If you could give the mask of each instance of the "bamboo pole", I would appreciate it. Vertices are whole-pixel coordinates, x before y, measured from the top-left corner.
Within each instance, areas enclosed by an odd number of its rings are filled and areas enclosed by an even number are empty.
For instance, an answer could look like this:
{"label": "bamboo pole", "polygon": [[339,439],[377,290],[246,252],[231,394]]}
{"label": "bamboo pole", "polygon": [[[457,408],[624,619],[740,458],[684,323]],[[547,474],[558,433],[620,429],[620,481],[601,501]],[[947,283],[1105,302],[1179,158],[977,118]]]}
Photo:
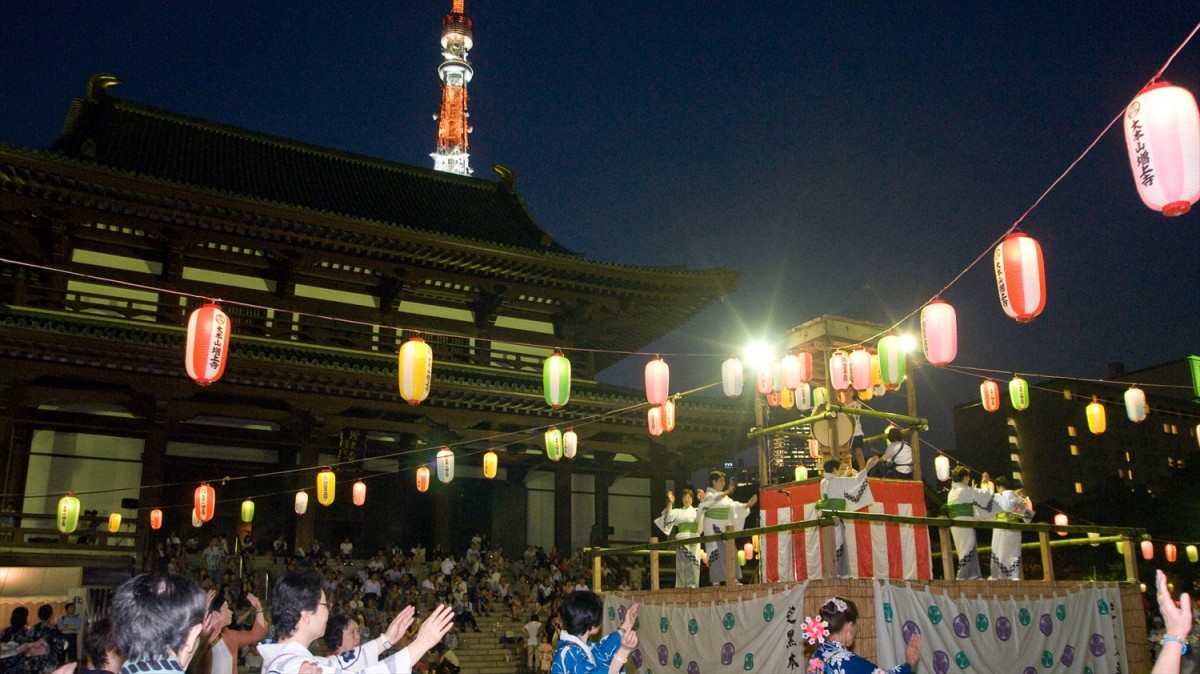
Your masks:
{"label": "bamboo pole", "polygon": [[948,553],[952,550],[950,529],[946,527],[939,527],[938,530],[940,544],[942,553],[941,558],[944,579],[949,582],[956,580],[955,565],[954,556]]}
{"label": "bamboo pole", "polygon": [[[659,551],[651,547],[650,554],[650,565],[651,591],[656,591],[660,589],[660,578],[659,580],[660,568]],[[650,541],[652,546],[660,541],[657,536],[651,536]]]}
{"label": "bamboo pole", "polygon": [[1044,572],[1043,577],[1046,582],[1054,582],[1054,570],[1049,535],[1050,537],[1050,531],[1038,531],[1039,541],[1039,546],[1041,553],[1041,558]]}

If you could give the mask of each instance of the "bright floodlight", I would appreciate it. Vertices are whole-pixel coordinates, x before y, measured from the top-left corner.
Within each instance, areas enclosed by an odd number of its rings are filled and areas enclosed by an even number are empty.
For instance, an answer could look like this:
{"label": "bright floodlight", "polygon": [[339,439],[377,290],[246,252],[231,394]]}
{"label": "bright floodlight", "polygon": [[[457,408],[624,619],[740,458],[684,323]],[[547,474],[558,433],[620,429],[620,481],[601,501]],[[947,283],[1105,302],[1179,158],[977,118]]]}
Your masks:
{"label": "bright floodlight", "polygon": [[755,342],[748,347],[745,355],[747,363],[751,368],[759,369],[770,364],[772,355],[770,348],[766,344],[759,342]]}
{"label": "bright floodlight", "polygon": [[910,334],[903,334],[900,338],[901,350],[906,353],[916,350],[917,344],[915,337]]}

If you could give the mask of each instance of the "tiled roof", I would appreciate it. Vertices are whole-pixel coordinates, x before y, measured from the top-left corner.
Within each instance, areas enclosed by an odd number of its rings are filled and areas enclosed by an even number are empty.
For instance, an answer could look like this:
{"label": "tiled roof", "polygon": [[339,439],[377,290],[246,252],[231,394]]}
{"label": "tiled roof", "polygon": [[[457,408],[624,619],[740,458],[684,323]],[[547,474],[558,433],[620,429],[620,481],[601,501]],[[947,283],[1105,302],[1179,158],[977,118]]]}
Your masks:
{"label": "tiled roof", "polygon": [[506,246],[546,252],[572,253],[556,243],[536,224],[509,183],[464,177],[315,146],[194,118],[113,97],[106,92],[100,75],[90,84],[88,98],[74,100],[63,130],[50,151],[76,159],[159,179],[277,203]]}

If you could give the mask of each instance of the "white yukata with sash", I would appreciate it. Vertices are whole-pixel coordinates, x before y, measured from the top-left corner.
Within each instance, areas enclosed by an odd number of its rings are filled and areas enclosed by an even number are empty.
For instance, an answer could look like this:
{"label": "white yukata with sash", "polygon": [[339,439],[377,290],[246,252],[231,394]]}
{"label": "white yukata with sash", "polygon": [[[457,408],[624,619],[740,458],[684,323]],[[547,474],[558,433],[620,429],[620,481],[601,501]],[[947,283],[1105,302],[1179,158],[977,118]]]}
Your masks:
{"label": "white yukata with sash", "polygon": [[[684,508],[665,508],[663,514],[654,520],[655,525],[666,535],[670,536],[673,531],[677,531],[676,540],[681,541],[699,536],[699,513],[694,506]],[[699,580],[701,559],[700,544],[695,543],[681,545],[677,550],[675,561],[676,574],[675,579],[675,588],[695,588],[699,586]]]}
{"label": "white yukata with sash", "polygon": [[[947,499],[948,515],[951,519],[973,521],[983,518],[989,513],[994,512],[993,495],[991,491],[974,488],[960,483],[952,483]],[[982,575],[978,555],[976,530],[971,527],[951,527],[950,531],[958,562],[957,580],[979,579]]]}
{"label": "white yukata with sash", "polygon": [[[724,533],[727,526],[732,525],[735,532],[742,529],[751,508],[744,503],[735,501],[725,493],[714,489],[706,492],[699,508],[704,535]],[[712,584],[728,583],[725,571],[725,563],[722,552],[723,542],[705,542],[705,550],[708,556],[709,577]]]}
{"label": "white yukata with sash", "polygon": [[[992,537],[992,555],[990,567],[990,579],[999,580],[1023,580],[1023,574],[1021,556],[1021,531],[994,529]],[[1024,498],[1018,495],[1011,489],[996,494],[993,498],[996,510],[995,521],[1028,522],[1032,520],[1034,512]]]}
{"label": "white yukata with sash", "polygon": [[[860,472],[854,477],[837,477],[830,473],[826,473],[821,483],[822,498],[818,505],[833,510],[856,511],[875,503],[868,481],[868,474],[865,470]],[[850,577],[848,557],[845,540],[844,522],[839,518],[835,518],[834,531],[835,553],[835,577]]]}

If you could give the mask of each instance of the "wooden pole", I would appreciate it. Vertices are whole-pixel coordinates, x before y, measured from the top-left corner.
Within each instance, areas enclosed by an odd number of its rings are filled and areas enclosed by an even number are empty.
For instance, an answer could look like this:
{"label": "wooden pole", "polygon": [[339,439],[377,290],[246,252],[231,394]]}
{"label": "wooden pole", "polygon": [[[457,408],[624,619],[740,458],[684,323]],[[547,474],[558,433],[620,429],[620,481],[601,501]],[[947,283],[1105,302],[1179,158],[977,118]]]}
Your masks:
{"label": "wooden pole", "polygon": [[1131,537],[1125,536],[1122,541],[1123,545],[1123,552],[1125,561],[1126,579],[1129,582],[1138,582],[1138,576],[1137,563]]}
{"label": "wooden pole", "polygon": [[602,592],[602,556],[595,556],[593,559],[593,587],[595,592]]}
{"label": "wooden pole", "polygon": [[1050,534],[1047,530],[1038,532],[1042,563],[1044,572],[1043,579],[1048,582],[1052,582],[1055,580],[1054,575],[1053,561],[1050,544]]}
{"label": "wooden pole", "polygon": [[[660,588],[660,569],[659,550],[652,548],[650,554],[650,567],[651,591],[658,591]],[[650,538],[651,545],[659,542],[657,535]]]}
{"label": "wooden pole", "polygon": [[956,580],[955,564],[954,560],[955,556],[952,552],[951,534],[949,528],[943,527],[937,527],[942,554],[941,555],[943,573],[945,581],[951,581]]}
{"label": "wooden pole", "polygon": [[[726,574],[726,586],[731,587],[737,583],[736,579],[740,579],[740,568],[738,567],[735,549],[735,538],[729,538],[720,542],[724,550],[725,558],[724,562]],[[733,525],[726,525],[725,532],[730,533],[734,532]]]}

